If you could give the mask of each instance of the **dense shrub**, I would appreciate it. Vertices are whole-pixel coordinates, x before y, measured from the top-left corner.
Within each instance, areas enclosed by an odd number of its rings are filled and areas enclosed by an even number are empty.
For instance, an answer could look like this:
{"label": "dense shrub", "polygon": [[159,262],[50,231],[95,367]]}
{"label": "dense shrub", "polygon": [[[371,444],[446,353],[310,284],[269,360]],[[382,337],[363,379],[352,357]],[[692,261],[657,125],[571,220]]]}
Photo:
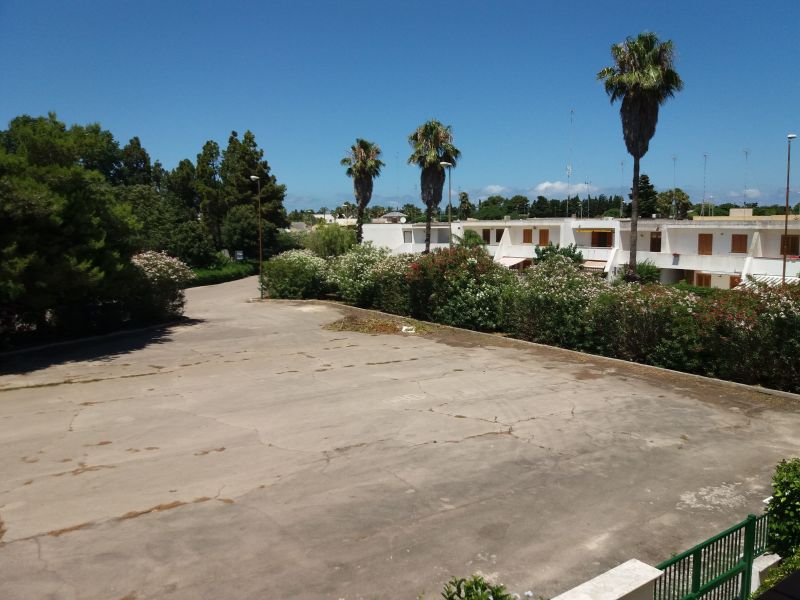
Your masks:
{"label": "dense shrub", "polygon": [[182,260],[192,267],[202,269],[211,267],[217,261],[217,255],[214,249],[213,240],[198,221],[188,221],[177,225],[167,242],[167,249],[169,254]]}
{"label": "dense shrub", "polygon": [[162,252],[146,252],[133,256],[132,263],[137,268],[138,280],[135,287],[138,291],[136,302],[131,305],[137,319],[148,320],[152,319],[159,320],[174,318],[182,314],[185,301],[184,289],[189,281],[193,279],[194,275],[190,268],[183,262]]}
{"label": "dense shrub", "polygon": [[783,557],[788,557],[800,551],[800,458],[795,458],[791,460],[783,460],[777,466],[772,481],[773,493],[767,509],[769,516],[769,533],[768,537],[771,550]]}
{"label": "dense shrub", "polygon": [[537,246],[534,250],[537,262],[542,262],[553,256],[563,256],[568,258],[576,264],[581,264],[583,261],[583,257],[582,252],[578,250],[576,244],[570,244],[563,247],[550,243],[546,246]]}
{"label": "dense shrub", "polygon": [[365,243],[353,247],[346,253],[332,259],[329,264],[328,282],[332,289],[345,301],[364,307],[372,306],[375,299],[376,283],[372,273],[374,269],[390,255],[388,249],[375,247],[370,243]]}
{"label": "dense shrub", "polygon": [[454,247],[450,249],[438,249],[428,255],[422,255],[411,264],[407,275],[410,287],[410,302],[411,314],[416,317],[450,325],[485,331],[497,330],[501,321],[501,299],[505,285],[512,285],[516,277],[513,273],[494,262],[488,254],[479,248]]}
{"label": "dense shrub", "polygon": [[407,274],[412,262],[416,259],[415,255],[405,254],[403,255],[391,255],[387,256],[375,264],[370,273],[373,286],[373,306],[381,311],[401,315],[410,315],[410,285]]}
{"label": "dense shrub", "polygon": [[696,317],[698,298],[691,293],[658,285],[621,284],[607,287],[595,299],[589,311],[585,337],[577,347],[584,350],[627,360],[651,364],[667,368],[696,372],[699,366],[698,362],[699,332]]}
{"label": "dense shrub", "polygon": [[306,250],[290,250],[275,257],[264,263],[265,288],[270,298],[288,298],[292,299],[317,298],[323,295],[326,289],[326,264],[325,260]]}
{"label": "dense shrub", "polygon": [[513,600],[514,596],[507,592],[505,588],[502,584],[496,585],[491,584],[479,575],[474,575],[468,579],[462,578],[453,578],[445,585],[441,595],[444,600]]}
{"label": "dense shrub", "polygon": [[258,273],[258,266],[257,262],[232,262],[230,261],[212,268],[200,269],[194,269],[195,278],[190,283],[187,287],[195,287],[222,283],[239,279],[253,275]]}
{"label": "dense shrub", "polygon": [[506,292],[503,299],[504,327],[507,332],[522,339],[570,348],[578,348],[584,343],[590,310],[597,296],[609,287],[606,281],[580,270],[571,257],[552,253],[549,258],[525,271],[519,286],[510,288]]}
{"label": "dense shrub", "polygon": [[356,233],[354,230],[342,227],[335,223],[328,224],[322,223],[306,234],[303,241],[304,247],[310,250],[320,257],[327,258],[341,255],[356,245]]}
{"label": "dense shrub", "polygon": [[651,260],[643,260],[645,261],[637,262],[636,271],[639,283],[643,284],[655,284],[660,282],[661,271]]}

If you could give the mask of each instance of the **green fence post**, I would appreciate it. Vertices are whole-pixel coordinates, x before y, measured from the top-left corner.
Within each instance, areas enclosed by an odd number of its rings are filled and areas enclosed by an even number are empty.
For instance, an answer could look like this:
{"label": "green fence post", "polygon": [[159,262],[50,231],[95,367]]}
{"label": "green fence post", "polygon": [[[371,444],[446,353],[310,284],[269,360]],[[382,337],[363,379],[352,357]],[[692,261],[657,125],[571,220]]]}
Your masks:
{"label": "green fence post", "polygon": [[743,558],[745,569],[742,575],[742,587],[740,595],[740,600],[745,600],[749,597],[752,578],[752,572],[754,557],[756,516],[750,513],[746,519],[745,526],[744,553]]}
{"label": "green fence post", "polygon": [[701,583],[702,550],[701,548],[695,551],[692,555],[692,574],[691,591],[693,595],[692,598],[699,591]]}

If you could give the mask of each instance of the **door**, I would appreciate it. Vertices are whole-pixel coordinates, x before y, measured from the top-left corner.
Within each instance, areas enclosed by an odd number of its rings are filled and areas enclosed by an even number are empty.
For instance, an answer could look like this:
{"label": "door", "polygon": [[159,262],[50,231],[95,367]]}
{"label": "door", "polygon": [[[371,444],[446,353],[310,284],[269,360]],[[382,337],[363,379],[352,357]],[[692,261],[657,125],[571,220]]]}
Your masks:
{"label": "door", "polygon": [[695,273],[695,285],[701,287],[711,287],[711,274],[707,273]]}
{"label": "door", "polygon": [[489,229],[483,229],[482,231],[482,235],[483,241],[487,244],[489,244],[491,240],[491,230]]}
{"label": "door", "polygon": [[549,229],[540,229],[539,233],[538,246],[547,246],[549,243]]}
{"label": "door", "polygon": [[650,233],[650,252],[661,252],[661,235],[662,235],[660,231],[655,231]]}
{"label": "door", "polygon": [[524,229],[523,232],[523,244],[532,244],[533,237],[532,234],[532,229]]}
{"label": "door", "polygon": [[698,255],[711,255],[713,248],[713,234],[702,233],[704,234],[698,234]]}

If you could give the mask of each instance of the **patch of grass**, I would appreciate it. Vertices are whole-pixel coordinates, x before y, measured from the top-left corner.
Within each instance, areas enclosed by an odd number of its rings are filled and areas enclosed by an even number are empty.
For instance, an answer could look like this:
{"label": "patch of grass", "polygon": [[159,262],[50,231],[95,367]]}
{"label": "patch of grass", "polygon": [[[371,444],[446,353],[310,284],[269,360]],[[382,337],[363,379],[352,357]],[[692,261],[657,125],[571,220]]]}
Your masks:
{"label": "patch of grass", "polygon": [[204,269],[194,269],[195,278],[188,285],[188,287],[195,287],[222,283],[239,279],[253,275],[258,272],[258,266],[257,262],[232,262],[219,267]]}

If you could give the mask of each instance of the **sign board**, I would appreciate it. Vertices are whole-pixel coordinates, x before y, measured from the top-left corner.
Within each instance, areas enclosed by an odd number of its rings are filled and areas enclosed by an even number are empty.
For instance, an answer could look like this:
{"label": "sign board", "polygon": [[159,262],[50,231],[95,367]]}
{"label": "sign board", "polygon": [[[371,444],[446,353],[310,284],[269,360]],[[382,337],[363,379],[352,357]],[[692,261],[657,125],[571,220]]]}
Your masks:
{"label": "sign board", "polygon": [[240,261],[244,260],[244,256],[243,251],[239,250],[236,250],[235,253],[235,259],[236,261]]}

